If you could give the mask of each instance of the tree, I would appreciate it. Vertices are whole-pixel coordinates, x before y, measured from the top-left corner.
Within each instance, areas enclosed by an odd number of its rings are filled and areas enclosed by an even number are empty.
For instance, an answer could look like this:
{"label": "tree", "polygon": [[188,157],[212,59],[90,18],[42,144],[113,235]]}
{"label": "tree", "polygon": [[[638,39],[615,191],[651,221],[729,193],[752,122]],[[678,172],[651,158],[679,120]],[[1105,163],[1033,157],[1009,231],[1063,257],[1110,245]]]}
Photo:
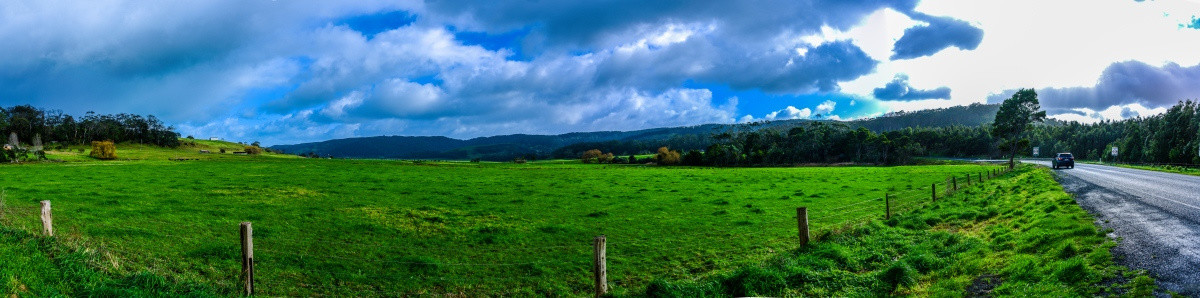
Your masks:
{"label": "tree", "polygon": [[580,160],[584,163],[590,163],[599,161],[599,158],[603,155],[601,151],[597,149],[593,149],[586,151],[582,155]]}
{"label": "tree", "polygon": [[1025,133],[1032,128],[1033,122],[1043,122],[1046,117],[1046,112],[1041,110],[1036,91],[1032,89],[1021,89],[1004,101],[997,112],[992,128],[991,135],[997,138],[1001,139],[1008,152],[1010,169],[1015,167],[1015,156],[1022,144],[1028,144],[1029,140],[1025,137]]}

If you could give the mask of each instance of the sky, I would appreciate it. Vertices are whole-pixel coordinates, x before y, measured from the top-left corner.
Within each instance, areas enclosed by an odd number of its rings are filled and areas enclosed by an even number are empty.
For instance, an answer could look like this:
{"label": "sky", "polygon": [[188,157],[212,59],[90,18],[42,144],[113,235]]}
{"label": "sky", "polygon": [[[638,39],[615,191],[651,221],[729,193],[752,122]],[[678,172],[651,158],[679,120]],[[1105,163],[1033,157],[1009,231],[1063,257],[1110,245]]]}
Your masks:
{"label": "sky", "polygon": [[87,112],[153,114],[183,134],[273,145],[377,135],[436,135],[463,138],[509,134],[550,134],[789,119],[859,119],[894,112],[1003,101],[1020,88],[1034,88],[1051,119],[1088,122],[1154,115],[1181,100],[1200,98],[1200,0],[990,1],[933,0],[593,1],[310,1],[222,0],[200,1],[45,1],[0,1],[0,106],[28,104],[78,115]]}

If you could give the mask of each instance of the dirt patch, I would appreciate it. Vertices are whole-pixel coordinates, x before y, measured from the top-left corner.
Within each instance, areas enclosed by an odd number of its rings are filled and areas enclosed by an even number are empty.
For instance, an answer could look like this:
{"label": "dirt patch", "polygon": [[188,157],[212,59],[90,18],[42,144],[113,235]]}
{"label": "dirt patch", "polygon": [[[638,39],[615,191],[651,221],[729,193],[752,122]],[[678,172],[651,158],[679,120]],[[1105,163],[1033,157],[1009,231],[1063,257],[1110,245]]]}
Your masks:
{"label": "dirt patch", "polygon": [[965,293],[967,297],[991,297],[994,289],[1002,283],[1002,282],[998,276],[990,274],[984,274],[973,280],[970,286],[968,286]]}

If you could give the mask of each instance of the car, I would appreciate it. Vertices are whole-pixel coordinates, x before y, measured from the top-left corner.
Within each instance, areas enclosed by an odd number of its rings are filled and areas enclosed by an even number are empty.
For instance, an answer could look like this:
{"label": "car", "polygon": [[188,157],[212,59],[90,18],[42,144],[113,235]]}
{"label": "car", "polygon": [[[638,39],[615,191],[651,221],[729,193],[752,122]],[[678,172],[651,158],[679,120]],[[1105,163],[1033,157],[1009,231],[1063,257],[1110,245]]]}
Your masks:
{"label": "car", "polygon": [[1070,168],[1074,168],[1074,156],[1070,153],[1058,153],[1054,159],[1051,162],[1054,169],[1064,168],[1065,167]]}

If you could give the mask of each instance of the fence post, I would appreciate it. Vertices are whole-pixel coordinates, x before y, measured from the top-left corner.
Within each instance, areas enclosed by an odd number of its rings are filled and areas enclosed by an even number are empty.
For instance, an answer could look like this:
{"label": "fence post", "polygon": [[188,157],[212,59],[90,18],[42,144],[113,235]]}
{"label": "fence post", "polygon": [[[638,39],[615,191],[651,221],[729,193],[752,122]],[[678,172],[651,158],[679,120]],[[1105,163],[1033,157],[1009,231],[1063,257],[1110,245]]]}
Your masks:
{"label": "fence post", "polygon": [[936,183],[932,183],[931,186],[931,200],[934,202],[936,202],[937,198]]}
{"label": "fence post", "polygon": [[798,207],[797,210],[797,217],[799,238],[800,246],[805,246],[809,243],[810,237],[810,233],[808,220],[807,213],[807,207]]}
{"label": "fence post", "polygon": [[242,281],[244,285],[243,295],[248,296],[253,295],[255,291],[254,286],[254,276],[255,272],[254,267],[253,244],[252,237],[252,227],[251,222],[242,222],[240,225],[240,232],[242,248]]}
{"label": "fence post", "polygon": [[52,222],[51,202],[48,200],[44,200],[40,202],[41,204],[41,218],[43,225],[43,229],[44,235],[50,237],[54,237]]}
{"label": "fence post", "polygon": [[606,260],[606,239],[604,235],[595,237],[594,242],[595,253],[594,258],[594,272],[595,292],[595,296],[598,297],[605,295],[608,291],[607,281]]}
{"label": "fence post", "polygon": [[890,203],[890,196],[889,194],[885,192],[885,207],[886,211],[885,215],[885,219],[890,219],[891,212]]}
{"label": "fence post", "polygon": [[957,184],[956,176],[952,176],[953,190],[956,191],[958,189]]}
{"label": "fence post", "polygon": [[982,173],[977,174],[979,175],[978,179],[979,179],[980,184],[981,183],[985,180],[983,180],[983,176]]}

